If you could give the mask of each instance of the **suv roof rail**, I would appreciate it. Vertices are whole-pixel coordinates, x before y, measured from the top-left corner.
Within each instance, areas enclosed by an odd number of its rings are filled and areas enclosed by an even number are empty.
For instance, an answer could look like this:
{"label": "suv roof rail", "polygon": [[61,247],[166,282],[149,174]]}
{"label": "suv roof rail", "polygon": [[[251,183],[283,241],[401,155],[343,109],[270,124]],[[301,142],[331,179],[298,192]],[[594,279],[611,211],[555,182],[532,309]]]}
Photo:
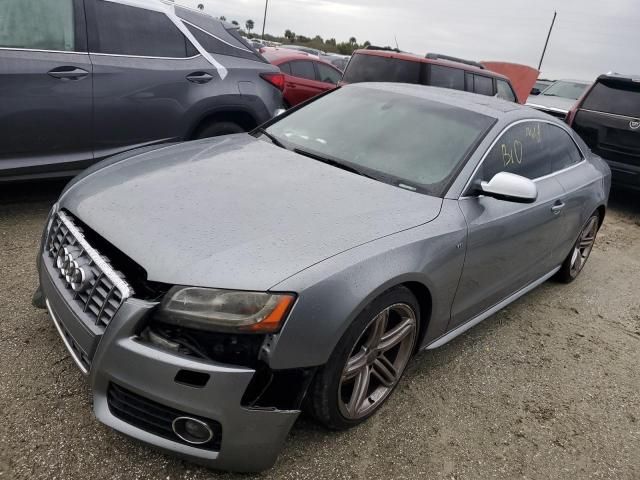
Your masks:
{"label": "suv roof rail", "polygon": [[427,53],[425,58],[430,59],[436,60],[440,59],[445,60],[461,63],[476,67],[481,69],[485,69],[484,65],[478,62],[447,55],[434,53]]}
{"label": "suv roof rail", "polygon": [[365,50],[375,50],[388,51],[392,51],[397,53],[401,53],[401,51],[397,48],[388,47],[383,47],[371,45],[365,46]]}

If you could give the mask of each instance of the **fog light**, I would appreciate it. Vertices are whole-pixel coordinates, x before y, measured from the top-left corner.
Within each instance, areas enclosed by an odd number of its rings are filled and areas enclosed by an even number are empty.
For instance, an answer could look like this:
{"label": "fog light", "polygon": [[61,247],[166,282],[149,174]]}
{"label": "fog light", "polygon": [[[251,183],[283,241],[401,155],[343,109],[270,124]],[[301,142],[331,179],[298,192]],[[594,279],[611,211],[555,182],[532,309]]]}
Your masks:
{"label": "fog light", "polygon": [[187,417],[177,417],[172,423],[173,430],[176,435],[187,443],[199,445],[207,443],[213,439],[213,432],[207,423],[198,419]]}

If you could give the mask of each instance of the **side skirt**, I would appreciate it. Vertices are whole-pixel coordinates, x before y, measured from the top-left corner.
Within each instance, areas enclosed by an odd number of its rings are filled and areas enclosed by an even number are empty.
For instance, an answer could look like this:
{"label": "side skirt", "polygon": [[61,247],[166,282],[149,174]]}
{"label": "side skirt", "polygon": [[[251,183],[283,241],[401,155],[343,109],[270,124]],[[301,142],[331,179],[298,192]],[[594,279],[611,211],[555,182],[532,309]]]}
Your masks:
{"label": "side skirt", "polygon": [[518,299],[522,296],[534,289],[546,281],[559,271],[561,267],[559,266],[538,279],[532,282],[503,300],[492,307],[461,325],[439,337],[422,349],[435,349],[447,343],[476,325]]}

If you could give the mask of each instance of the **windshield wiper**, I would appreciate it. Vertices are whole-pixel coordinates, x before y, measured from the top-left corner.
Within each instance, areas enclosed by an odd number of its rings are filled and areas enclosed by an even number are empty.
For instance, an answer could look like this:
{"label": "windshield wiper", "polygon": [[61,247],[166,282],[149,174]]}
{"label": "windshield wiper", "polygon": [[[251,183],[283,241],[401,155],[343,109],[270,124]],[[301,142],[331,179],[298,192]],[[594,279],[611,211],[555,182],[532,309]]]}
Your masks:
{"label": "windshield wiper", "polygon": [[379,179],[360,170],[350,165],[331,158],[329,158],[297,148],[292,149],[294,152],[308,157],[321,162],[365,177],[370,179],[379,180]]}
{"label": "windshield wiper", "polygon": [[261,127],[260,126],[257,130],[257,131],[268,138],[273,144],[281,148],[286,149],[288,148],[275,136],[271,134],[265,129]]}

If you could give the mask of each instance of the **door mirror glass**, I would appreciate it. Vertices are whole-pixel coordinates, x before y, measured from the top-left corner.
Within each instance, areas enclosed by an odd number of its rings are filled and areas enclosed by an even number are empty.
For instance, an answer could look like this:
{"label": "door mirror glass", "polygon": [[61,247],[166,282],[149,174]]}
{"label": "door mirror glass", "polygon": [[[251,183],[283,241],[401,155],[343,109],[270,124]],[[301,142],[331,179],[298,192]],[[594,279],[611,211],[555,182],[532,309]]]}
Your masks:
{"label": "door mirror glass", "polygon": [[522,176],[506,172],[498,172],[489,182],[482,181],[480,185],[480,190],[484,195],[503,200],[524,203],[533,203],[537,198],[537,188],[535,183],[531,180]]}

